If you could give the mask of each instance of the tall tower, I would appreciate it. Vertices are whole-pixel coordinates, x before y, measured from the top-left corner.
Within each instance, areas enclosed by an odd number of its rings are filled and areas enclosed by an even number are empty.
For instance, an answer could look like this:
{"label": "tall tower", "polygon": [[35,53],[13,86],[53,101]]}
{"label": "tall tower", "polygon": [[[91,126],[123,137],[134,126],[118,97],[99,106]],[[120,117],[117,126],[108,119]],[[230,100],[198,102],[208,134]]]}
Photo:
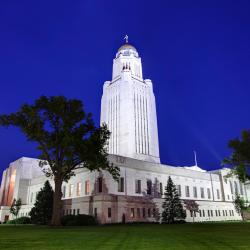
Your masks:
{"label": "tall tower", "polygon": [[153,90],[152,81],[148,79],[143,80],[141,59],[135,47],[131,45],[127,42],[119,48],[113,63],[112,80],[104,82],[101,106],[101,124],[106,123],[111,133],[108,149],[109,154],[113,154],[153,162],[160,163],[159,153],[157,121],[155,101]]}

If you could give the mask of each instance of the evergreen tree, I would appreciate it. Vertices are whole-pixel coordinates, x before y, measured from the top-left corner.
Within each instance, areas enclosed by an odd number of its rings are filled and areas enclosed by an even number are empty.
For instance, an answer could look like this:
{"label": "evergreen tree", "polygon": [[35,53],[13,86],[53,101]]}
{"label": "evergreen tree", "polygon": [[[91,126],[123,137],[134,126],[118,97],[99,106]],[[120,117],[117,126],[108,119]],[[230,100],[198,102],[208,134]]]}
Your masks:
{"label": "evergreen tree", "polygon": [[39,224],[49,224],[51,220],[52,216],[53,208],[53,198],[54,192],[48,180],[45,183],[43,188],[38,192],[34,206],[31,210],[29,214],[31,218],[32,223]]}
{"label": "evergreen tree", "polygon": [[168,223],[170,224],[176,222],[174,221],[182,220],[186,218],[186,214],[184,210],[178,193],[175,186],[172,181],[171,177],[168,178],[167,187],[166,185],[165,190],[164,197],[165,195],[165,200],[163,204],[162,221],[164,223]]}

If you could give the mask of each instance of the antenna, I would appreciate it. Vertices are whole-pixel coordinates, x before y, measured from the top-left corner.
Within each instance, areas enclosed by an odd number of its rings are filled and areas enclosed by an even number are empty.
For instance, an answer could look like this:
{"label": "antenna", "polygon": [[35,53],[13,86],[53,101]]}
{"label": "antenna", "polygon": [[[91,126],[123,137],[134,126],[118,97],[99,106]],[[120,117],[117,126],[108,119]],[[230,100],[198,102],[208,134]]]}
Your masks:
{"label": "antenna", "polygon": [[193,153],[194,151],[195,164],[195,166],[198,166],[197,163],[196,151],[194,149]]}

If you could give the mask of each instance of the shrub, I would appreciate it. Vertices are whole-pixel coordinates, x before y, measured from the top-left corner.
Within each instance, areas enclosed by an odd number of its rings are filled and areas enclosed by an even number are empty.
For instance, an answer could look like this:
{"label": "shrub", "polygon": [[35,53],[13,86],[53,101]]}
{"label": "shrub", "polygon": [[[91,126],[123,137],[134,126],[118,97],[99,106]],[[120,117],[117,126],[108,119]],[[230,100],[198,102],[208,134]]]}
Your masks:
{"label": "shrub", "polygon": [[31,219],[28,217],[22,217],[12,220],[7,221],[7,224],[31,224]]}
{"label": "shrub", "polygon": [[97,223],[96,219],[93,216],[89,215],[82,214],[80,215],[66,215],[61,218],[61,222],[63,226],[83,226],[92,225],[96,225]]}

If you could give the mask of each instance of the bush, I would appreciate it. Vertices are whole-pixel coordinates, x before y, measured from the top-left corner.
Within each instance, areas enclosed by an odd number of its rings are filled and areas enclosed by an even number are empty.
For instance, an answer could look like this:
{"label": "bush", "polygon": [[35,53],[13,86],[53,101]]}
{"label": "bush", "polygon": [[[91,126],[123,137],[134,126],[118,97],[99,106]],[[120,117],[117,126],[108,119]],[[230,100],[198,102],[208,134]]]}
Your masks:
{"label": "bush", "polygon": [[80,215],[66,215],[61,218],[61,222],[63,226],[83,226],[92,225],[96,225],[97,223],[96,219],[93,216],[89,215],[82,214]]}
{"label": "bush", "polygon": [[31,224],[31,219],[28,217],[22,217],[12,220],[7,221],[7,224]]}

